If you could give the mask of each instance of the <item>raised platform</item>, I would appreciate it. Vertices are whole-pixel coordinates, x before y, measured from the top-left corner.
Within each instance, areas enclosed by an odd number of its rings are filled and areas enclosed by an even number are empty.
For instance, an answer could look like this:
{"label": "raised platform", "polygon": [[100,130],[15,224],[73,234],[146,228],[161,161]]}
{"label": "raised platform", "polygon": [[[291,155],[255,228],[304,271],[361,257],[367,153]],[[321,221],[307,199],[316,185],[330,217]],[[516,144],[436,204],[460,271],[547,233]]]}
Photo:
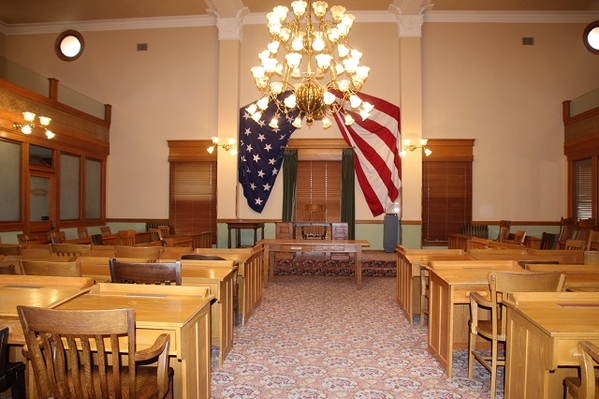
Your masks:
{"label": "raised platform", "polygon": [[[354,276],[354,261],[343,255],[332,255],[334,256],[297,254],[293,259],[281,259],[275,260],[275,264],[274,275],[315,275],[332,276],[336,275],[347,276]],[[362,275],[376,277],[391,277],[396,275],[396,254],[373,250],[366,250],[362,252]]]}

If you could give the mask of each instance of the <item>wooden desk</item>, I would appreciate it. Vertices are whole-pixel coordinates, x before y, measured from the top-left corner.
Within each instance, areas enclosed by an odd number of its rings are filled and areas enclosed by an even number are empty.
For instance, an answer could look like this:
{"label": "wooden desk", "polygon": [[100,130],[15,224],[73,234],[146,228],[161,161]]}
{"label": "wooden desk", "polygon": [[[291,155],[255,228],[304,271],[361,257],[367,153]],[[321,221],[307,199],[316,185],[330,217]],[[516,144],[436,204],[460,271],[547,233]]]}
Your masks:
{"label": "wooden desk", "polygon": [[222,366],[222,363],[233,346],[233,334],[234,322],[233,301],[235,285],[235,279],[234,278],[237,273],[237,266],[230,262],[228,267],[192,266],[193,260],[189,261],[183,261],[181,269],[182,281],[183,286],[196,285],[206,286],[210,288],[210,293],[217,299],[211,303],[211,311],[212,325],[211,329],[212,337],[212,344],[219,346],[219,365]]}
{"label": "wooden desk", "polygon": [[268,286],[268,280],[274,276],[274,253],[312,253],[316,252],[335,253],[342,253],[355,254],[355,272],[357,288],[361,290],[362,282],[362,247],[367,247],[371,244],[365,240],[292,240],[264,239],[259,242],[264,247],[264,261],[263,278],[264,286]]}
{"label": "wooden desk", "polygon": [[[568,375],[576,375],[579,362],[577,358],[577,343],[581,340],[587,340],[599,345],[599,293],[573,292],[563,292],[559,293],[511,293],[504,302],[507,307],[507,333],[505,399],[533,398],[562,398],[563,390],[562,379]],[[562,366],[575,366],[568,369]]]}
{"label": "wooden desk", "polygon": [[406,249],[401,246],[396,247],[397,259],[396,283],[397,295],[397,301],[404,314],[411,324],[413,321],[413,315],[420,313],[420,272],[422,267],[426,267],[430,261],[447,260],[462,260],[467,261],[473,259],[461,249]]}
{"label": "wooden desk", "polygon": [[235,249],[213,248],[195,248],[194,253],[199,254],[220,256],[224,259],[237,262],[238,268],[237,280],[238,286],[238,307],[241,318],[241,324],[244,325],[262,299],[262,278],[263,252],[261,246],[257,249],[251,248]]}
{"label": "wooden desk", "polygon": [[258,222],[227,222],[228,234],[228,248],[231,248],[231,238],[232,230],[236,230],[236,238],[235,247],[237,248],[242,247],[241,242],[241,230],[246,229],[250,229],[254,231],[254,240],[252,246],[256,245],[258,240],[257,232],[259,228],[261,231],[261,239],[264,239],[264,223]]}
{"label": "wooden desk", "polygon": [[527,273],[516,261],[479,261],[471,260],[466,263],[459,261],[441,261],[429,263],[429,315],[428,338],[428,349],[446,370],[449,377],[452,378],[452,370],[453,350],[467,348],[469,333],[468,324],[470,317],[469,309],[470,297],[470,292],[479,292],[484,295],[490,295],[488,280],[488,273],[492,271],[511,271]]}
{"label": "wooden desk", "polygon": [[191,248],[192,246],[192,239],[190,235],[186,236],[174,236],[164,237],[163,240],[166,244],[167,247],[186,247]]}
{"label": "wooden desk", "polygon": [[169,354],[178,360],[169,362],[175,370],[174,381],[175,385],[173,397],[194,399],[210,399],[211,368],[210,357],[211,342],[210,337],[211,328],[210,305],[214,297],[206,294],[207,288],[201,287],[166,286],[123,284],[107,284],[95,285],[90,292],[72,299],[55,308],[60,309],[81,310],[85,309],[94,310],[117,308],[135,308],[137,342],[138,348],[151,345],[159,334],[166,333],[171,336]]}

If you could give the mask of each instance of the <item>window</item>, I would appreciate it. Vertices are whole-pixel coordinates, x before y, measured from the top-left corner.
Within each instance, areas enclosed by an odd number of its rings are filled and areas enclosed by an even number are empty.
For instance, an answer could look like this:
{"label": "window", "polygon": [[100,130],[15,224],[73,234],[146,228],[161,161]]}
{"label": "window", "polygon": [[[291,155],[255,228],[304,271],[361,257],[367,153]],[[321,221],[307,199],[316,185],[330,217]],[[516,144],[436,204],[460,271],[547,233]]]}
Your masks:
{"label": "window", "polygon": [[573,196],[572,200],[573,208],[573,215],[579,220],[592,218],[592,191],[593,187],[592,180],[592,160],[591,158],[573,162],[573,188],[572,192]]}
{"label": "window", "polygon": [[448,246],[448,233],[460,233],[465,225],[470,224],[472,220],[472,152],[473,140],[429,140],[427,147],[432,150],[432,155],[423,159],[422,206],[422,233],[421,242],[422,246]]}
{"label": "window", "polygon": [[299,160],[298,165],[297,180],[294,213],[295,222],[304,220],[303,216],[303,212],[305,205],[312,204],[324,204],[326,208],[326,221],[335,222],[340,221],[342,166],[341,161],[319,160],[309,160],[305,161]]}
{"label": "window", "polygon": [[80,218],[79,213],[80,180],[80,157],[66,154],[61,154],[60,159],[60,220],[76,220]]}
{"label": "window", "polygon": [[21,177],[21,169],[20,165],[21,155],[21,145],[13,142],[0,140],[0,187],[3,187],[0,191],[0,202],[2,205],[0,208],[0,222],[16,222],[21,220],[21,204],[20,199]]}
{"label": "window", "polygon": [[216,154],[209,154],[206,150],[212,143],[208,140],[174,140],[168,141],[169,147],[170,177],[170,188],[169,223],[175,234],[186,235],[208,231],[212,232],[213,243],[216,243],[217,233],[216,215],[217,171]]}

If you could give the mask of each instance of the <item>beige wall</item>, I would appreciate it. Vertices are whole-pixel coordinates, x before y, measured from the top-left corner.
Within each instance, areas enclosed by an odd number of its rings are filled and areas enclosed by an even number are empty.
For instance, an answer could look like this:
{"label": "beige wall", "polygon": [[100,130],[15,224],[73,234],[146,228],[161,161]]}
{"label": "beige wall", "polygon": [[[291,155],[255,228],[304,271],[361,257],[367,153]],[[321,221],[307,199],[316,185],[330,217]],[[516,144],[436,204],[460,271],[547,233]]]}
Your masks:
{"label": "beige wall", "polygon": [[[476,138],[474,150],[474,221],[507,219],[526,221],[554,221],[566,214],[566,189],[561,102],[599,87],[599,57],[584,50],[581,37],[585,24],[558,24],[442,23],[424,23],[422,40],[422,126],[413,126],[428,138]],[[83,32],[86,47],[82,58],[70,63],[60,61],[52,52],[56,34],[6,35],[5,53],[7,57],[46,76],[57,78],[63,84],[113,107],[108,177],[108,218],[168,218],[168,151],[166,139],[210,139],[218,130],[218,33],[216,27],[184,28]],[[362,91],[400,104],[399,40],[396,23],[361,23],[357,20],[350,43],[364,52],[363,63],[371,67],[371,74]],[[239,107],[257,99],[259,94],[253,85],[249,68],[258,63],[257,53],[265,48],[268,39],[265,25],[248,25],[243,28],[243,38],[239,51]],[[420,162],[412,153],[404,163],[404,221],[420,221]],[[282,185],[278,183],[263,214],[256,214],[247,208],[240,189],[237,216],[242,219],[279,219],[281,214]],[[293,138],[340,137],[335,127],[325,131],[316,125],[295,132]],[[383,220],[372,217],[359,191],[356,216],[358,220]],[[235,198],[227,197],[219,206],[219,217],[230,217]],[[236,186],[236,175],[232,173],[218,183]],[[522,36],[535,37],[535,46],[521,46]],[[148,52],[136,52],[136,43],[148,43]],[[420,59],[408,64],[418,68]]]}

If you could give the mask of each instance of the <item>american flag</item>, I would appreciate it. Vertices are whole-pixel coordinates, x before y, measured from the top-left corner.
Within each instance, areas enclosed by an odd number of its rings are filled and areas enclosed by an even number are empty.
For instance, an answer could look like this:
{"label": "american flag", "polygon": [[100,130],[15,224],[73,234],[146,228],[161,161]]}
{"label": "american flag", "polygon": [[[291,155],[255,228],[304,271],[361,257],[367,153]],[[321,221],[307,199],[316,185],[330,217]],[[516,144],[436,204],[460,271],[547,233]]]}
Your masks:
{"label": "american flag", "polygon": [[[240,109],[239,138],[238,178],[243,188],[244,195],[250,208],[256,212],[261,213],[267,202],[276,179],[281,170],[285,148],[290,136],[295,130],[292,123],[298,112],[288,114],[288,120],[277,109],[276,105],[271,101],[268,108],[264,111],[260,120],[256,122],[251,118],[245,106]],[[275,114],[279,120],[278,128],[274,129],[268,125]]]}
{"label": "american flag", "polygon": [[348,111],[356,122],[348,126],[344,124],[342,115],[335,113],[335,120],[346,142],[354,148],[356,173],[358,181],[373,216],[377,216],[386,212],[387,208],[398,198],[401,185],[401,163],[399,154],[400,132],[400,111],[398,107],[382,99],[367,95],[363,93],[356,93],[363,100],[375,106],[368,119],[364,120],[356,113]]}

